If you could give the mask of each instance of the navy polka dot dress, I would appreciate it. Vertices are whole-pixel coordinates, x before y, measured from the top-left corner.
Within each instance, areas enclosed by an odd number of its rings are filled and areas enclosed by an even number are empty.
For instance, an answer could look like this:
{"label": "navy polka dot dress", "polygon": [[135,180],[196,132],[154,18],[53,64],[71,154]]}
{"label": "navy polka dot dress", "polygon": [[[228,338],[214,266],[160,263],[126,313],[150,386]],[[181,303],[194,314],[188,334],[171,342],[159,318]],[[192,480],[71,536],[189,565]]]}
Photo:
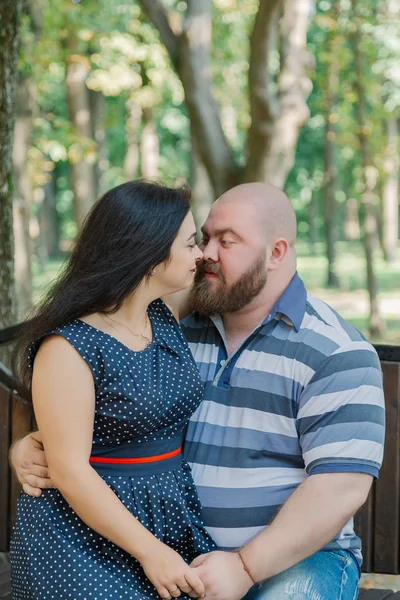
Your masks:
{"label": "navy polka dot dress", "polygon": [[[201,401],[203,388],[197,368],[178,324],[163,302],[158,299],[149,306],[148,312],[153,331],[153,342],[141,352],[132,351],[114,337],[78,319],[55,331],[66,338],[85,360],[93,373],[96,395],[96,403],[91,464],[131,513],[160,540],[174,549],[188,562],[192,561],[197,555],[215,549],[214,543],[204,528],[201,519],[201,509],[189,467],[177,450],[181,444],[186,423]],[[40,498],[33,498],[21,492],[11,545],[12,587],[14,600],[73,600],[160,599],[155,589],[133,557],[89,528],[76,514],[57,490],[44,490]],[[156,455],[166,457],[159,461],[115,464],[115,458],[128,460]]]}

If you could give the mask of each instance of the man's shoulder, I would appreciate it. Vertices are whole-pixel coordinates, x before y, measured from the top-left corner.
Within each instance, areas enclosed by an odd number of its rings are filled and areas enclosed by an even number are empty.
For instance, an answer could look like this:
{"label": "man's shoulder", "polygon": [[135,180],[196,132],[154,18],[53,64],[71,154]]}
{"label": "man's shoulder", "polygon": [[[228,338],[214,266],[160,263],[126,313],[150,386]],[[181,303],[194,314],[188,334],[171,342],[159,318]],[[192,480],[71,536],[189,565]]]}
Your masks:
{"label": "man's shoulder", "polygon": [[326,354],[326,359],[331,358],[330,362],[334,362],[337,368],[340,366],[345,369],[370,366],[380,369],[378,356],[373,346],[361,332],[342,317],[327,303],[309,294],[308,293],[307,298],[306,312],[302,324],[301,330],[310,336],[320,336],[321,340],[325,339],[330,341],[329,348],[331,349]]}
{"label": "man's shoulder", "polygon": [[306,310],[301,328],[312,331],[316,331],[321,335],[325,335],[335,340],[338,346],[346,346],[354,342],[367,342],[366,338],[360,331],[341,316],[334,308],[324,301],[310,294],[307,294]]}

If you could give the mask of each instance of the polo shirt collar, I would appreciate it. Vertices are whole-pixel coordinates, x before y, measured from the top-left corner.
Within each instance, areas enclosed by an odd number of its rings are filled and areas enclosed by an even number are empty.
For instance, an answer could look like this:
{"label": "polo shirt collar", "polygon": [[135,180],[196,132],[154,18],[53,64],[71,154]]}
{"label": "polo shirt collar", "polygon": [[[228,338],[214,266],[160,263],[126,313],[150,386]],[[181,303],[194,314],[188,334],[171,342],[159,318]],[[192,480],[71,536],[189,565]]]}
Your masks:
{"label": "polo shirt collar", "polygon": [[280,314],[289,320],[297,332],[299,331],[305,314],[306,308],[307,293],[304,285],[297,272],[296,272],[289,284],[275,304],[270,313],[263,322],[264,325]]}

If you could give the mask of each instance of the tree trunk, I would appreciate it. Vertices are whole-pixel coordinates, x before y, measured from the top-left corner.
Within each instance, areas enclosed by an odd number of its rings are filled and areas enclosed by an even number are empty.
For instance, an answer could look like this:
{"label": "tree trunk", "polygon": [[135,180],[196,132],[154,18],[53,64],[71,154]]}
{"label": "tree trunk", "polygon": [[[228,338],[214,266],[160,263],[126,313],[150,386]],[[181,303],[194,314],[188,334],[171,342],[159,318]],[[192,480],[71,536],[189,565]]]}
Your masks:
{"label": "tree trunk", "polygon": [[344,233],[346,241],[359,241],[361,237],[358,210],[358,204],[356,198],[347,198],[345,209],[345,214]]}
{"label": "tree trunk", "polygon": [[[74,195],[74,214],[77,225],[81,225],[85,216],[96,200],[96,178],[94,154],[93,127],[91,120],[91,111],[89,91],[86,85],[86,81],[90,67],[88,59],[75,53],[77,42],[72,33],[66,43],[69,53],[66,62],[66,93],[69,117],[76,140],[73,151],[70,147],[70,166],[71,184]],[[89,159],[86,145],[93,145],[93,150]]]}
{"label": "tree trunk", "polygon": [[191,176],[192,198],[192,208],[196,225],[198,232],[204,224],[210,209],[215,199],[214,194],[213,187],[209,178],[207,169],[201,159],[198,149],[196,140],[193,129],[191,127]]}
{"label": "tree trunk", "polygon": [[326,250],[328,262],[327,287],[339,287],[339,281],[336,270],[336,244],[338,237],[338,230],[337,217],[338,209],[336,197],[337,186],[336,149],[336,117],[335,110],[337,106],[337,93],[339,82],[338,77],[339,67],[337,59],[338,43],[339,39],[336,30],[340,9],[338,0],[336,0],[329,14],[331,21],[331,29],[329,33],[326,51],[327,55],[325,91],[325,128],[324,151],[324,180],[323,187],[324,219],[326,239]]}
{"label": "tree trunk", "polygon": [[273,91],[274,82],[268,65],[272,51],[276,50],[281,13],[283,5],[282,0],[272,0],[272,2],[260,2],[259,9],[255,19],[251,39],[251,49],[249,65],[248,82],[250,104],[251,124],[248,132],[247,147],[248,159],[244,177],[246,181],[264,180],[268,170],[268,162],[273,141],[275,124],[279,116],[281,107],[277,95]]}
{"label": "tree trunk", "polygon": [[197,143],[198,150],[207,169],[217,197],[238,182],[240,170],[233,157],[233,152],[223,131],[219,108],[213,96],[212,91],[210,59],[211,33],[211,19],[210,0],[187,0],[187,11],[184,21],[180,47],[179,73],[185,92],[185,100]]}
{"label": "tree trunk", "polygon": [[[245,176],[245,181],[267,181],[283,189],[288,175],[294,165],[295,153],[299,133],[309,116],[307,100],[312,88],[311,81],[307,73],[312,65],[312,58],[306,49],[308,23],[312,8],[313,0],[283,0],[283,15],[280,21],[280,54],[281,68],[277,82],[277,92],[267,89],[259,73],[267,68],[268,62],[252,45],[252,53],[249,84],[250,88],[250,97],[264,94],[264,118],[260,119],[257,112],[253,110],[251,127],[249,133],[249,155]],[[277,3],[260,2],[260,12]],[[259,75],[251,77],[252,71]],[[276,19],[276,13],[272,19]]]}
{"label": "tree trunk", "polygon": [[377,283],[373,261],[373,253],[377,232],[377,223],[374,204],[374,193],[376,185],[377,173],[370,154],[369,142],[365,126],[366,120],[365,92],[363,81],[363,67],[360,49],[361,28],[358,13],[358,0],[352,0],[354,28],[353,39],[353,48],[355,72],[355,90],[358,98],[355,104],[358,126],[358,134],[362,166],[364,191],[361,196],[361,209],[363,232],[363,240],[366,260],[367,276],[367,286],[370,303],[370,335],[380,337],[384,331],[384,323],[380,316]]}
{"label": "tree trunk", "polygon": [[32,247],[29,230],[32,196],[32,186],[29,172],[28,157],[33,126],[34,84],[31,77],[20,75],[16,99],[16,119],[14,133],[13,160],[14,172],[14,192],[13,207],[15,250],[15,281],[17,301],[18,320],[24,320],[32,307],[32,271],[31,267]]}
{"label": "tree trunk", "polygon": [[100,197],[106,191],[102,184],[102,176],[104,172],[108,167],[107,152],[105,141],[106,136],[104,124],[105,114],[105,100],[103,94],[88,88],[90,111],[90,120],[92,128],[91,137],[96,143],[97,151],[97,160],[93,166],[95,178],[95,193],[96,199]]}
{"label": "tree trunk", "polygon": [[140,139],[140,169],[142,177],[148,179],[157,179],[159,172],[159,160],[160,156],[159,151],[159,141],[153,116],[153,108],[147,107],[142,110],[142,131]]}
{"label": "tree trunk", "polygon": [[309,234],[308,238],[309,240],[310,252],[314,252],[314,247],[317,241],[317,228],[316,219],[318,212],[318,193],[315,187],[312,191],[311,198],[309,203],[308,212],[309,230]]}
{"label": "tree trunk", "polygon": [[384,162],[384,181],[382,193],[382,209],[383,233],[382,237],[384,254],[385,260],[390,263],[395,261],[396,257],[399,231],[399,186],[398,188],[399,172],[398,141],[398,126],[396,118],[392,117],[387,121],[387,144]]}
{"label": "tree trunk", "polygon": [[[283,0],[283,15],[280,21],[280,54],[281,68],[277,82],[277,92],[273,91],[270,79],[266,74],[272,42],[266,38],[273,38],[274,34],[265,32],[269,20],[269,27],[276,28],[281,2],[261,2],[253,31],[251,59],[249,74],[249,86],[251,103],[252,123],[249,131],[248,148],[248,160],[244,176],[246,181],[267,181],[283,189],[287,177],[294,164],[295,153],[299,132],[309,116],[309,110],[306,102],[312,88],[312,84],[307,72],[312,65],[312,59],[306,48],[306,39],[308,22],[312,7],[312,0]],[[260,18],[262,31],[257,33],[257,22]],[[274,13],[270,17],[265,13],[273,9]]]}
{"label": "tree trunk", "polygon": [[336,168],[335,145],[333,127],[329,120],[329,115],[327,115],[325,127],[324,162],[324,186],[323,191],[324,213],[324,220],[326,240],[326,251],[328,263],[327,281],[326,283],[327,287],[339,287],[339,280],[336,271],[336,243],[338,238],[337,215],[336,186]]}
{"label": "tree trunk", "polygon": [[131,180],[138,177],[140,159],[139,142],[139,131],[142,115],[141,107],[137,103],[133,94],[126,103],[127,111],[127,115],[125,129],[126,147],[126,151],[124,163],[124,173],[126,178]]}
{"label": "tree trunk", "polygon": [[179,36],[175,34],[169,24],[168,15],[160,0],[140,0],[141,5],[148,18],[158,30],[161,38],[169,53],[173,64],[181,80],[185,93],[185,100],[191,123],[195,133],[199,151],[213,185],[215,194],[218,196],[240,180],[240,169],[234,160],[233,153],[223,131],[218,106],[212,93],[210,58],[211,32],[211,7],[210,0],[188,0],[182,31]]}
{"label": "tree trunk", "polygon": [[41,253],[46,258],[55,258],[61,255],[59,244],[60,238],[60,223],[56,207],[57,185],[56,181],[57,177],[57,166],[47,174],[48,180],[46,184],[37,192],[41,194],[41,203],[39,216],[40,224],[40,237]]}
{"label": "tree trunk", "polygon": [[[187,0],[187,9],[181,34],[177,35],[169,24],[169,16],[161,0],[140,0],[141,5],[148,18],[157,29],[183,85],[186,104],[198,146],[199,153],[207,170],[214,189],[214,196],[217,197],[232,186],[244,181],[268,181],[282,188],[294,163],[295,150],[300,129],[309,116],[306,100],[311,90],[311,82],[305,71],[311,66],[310,56],[306,51],[306,35],[308,20],[313,4],[312,0],[260,0],[251,41],[251,53],[249,75],[249,87],[251,111],[251,125],[248,137],[248,162],[244,169],[235,162],[232,149],[224,133],[218,106],[212,93],[210,58],[211,30],[210,0]],[[274,45],[277,17],[282,6],[284,10],[281,26],[281,71],[278,77],[277,86],[273,85],[270,73],[270,50]]]}
{"label": "tree trunk", "polygon": [[[17,65],[19,38],[19,27],[23,4],[22,0],[3,0],[0,4],[0,81],[2,82],[0,96],[0,241],[0,329],[10,325],[15,321],[14,261],[13,219],[11,186],[12,172],[12,153],[16,86],[17,80]],[[10,353],[8,349],[0,349],[0,360],[9,365]]]}

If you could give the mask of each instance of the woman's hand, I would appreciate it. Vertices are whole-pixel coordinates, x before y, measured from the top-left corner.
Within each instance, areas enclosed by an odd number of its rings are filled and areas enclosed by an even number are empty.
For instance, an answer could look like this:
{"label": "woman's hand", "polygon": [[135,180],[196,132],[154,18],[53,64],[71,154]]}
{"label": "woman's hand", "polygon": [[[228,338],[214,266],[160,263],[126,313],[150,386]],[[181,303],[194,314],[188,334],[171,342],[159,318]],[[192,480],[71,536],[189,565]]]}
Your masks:
{"label": "woman's hand", "polygon": [[35,497],[39,497],[44,489],[50,488],[54,487],[49,475],[48,467],[42,443],[41,442],[41,437],[39,432],[33,432],[15,443],[10,450],[10,462],[25,493]]}
{"label": "woman's hand", "polygon": [[146,575],[155,587],[160,597],[166,600],[173,598],[178,598],[182,592],[194,598],[203,597],[205,593],[205,588],[199,576],[185,562],[178,553],[161,542],[157,541],[156,544],[146,556],[145,558],[140,557],[140,563]]}

